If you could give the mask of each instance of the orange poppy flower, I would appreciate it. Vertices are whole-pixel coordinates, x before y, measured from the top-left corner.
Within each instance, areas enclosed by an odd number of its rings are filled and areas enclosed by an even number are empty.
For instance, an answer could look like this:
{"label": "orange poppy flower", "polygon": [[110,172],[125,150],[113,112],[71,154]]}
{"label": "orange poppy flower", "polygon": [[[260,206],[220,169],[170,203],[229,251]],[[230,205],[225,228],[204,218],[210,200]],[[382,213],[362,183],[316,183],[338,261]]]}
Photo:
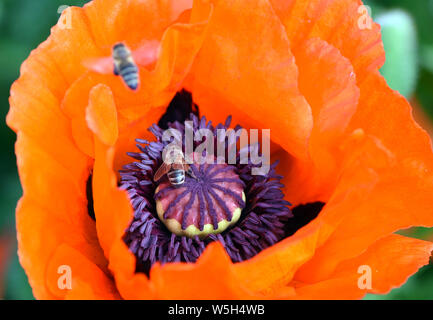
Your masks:
{"label": "orange poppy flower", "polygon": [[[378,71],[385,59],[378,25],[360,29],[359,0],[293,0],[217,1],[95,0],[81,8],[68,8],[47,40],[37,48],[23,64],[20,77],[12,86],[7,124],[17,133],[16,153],[23,194],[16,211],[20,261],[26,271],[35,296],[40,299],[166,299],[247,298],[320,299],[361,298],[367,293],[384,293],[404,283],[408,277],[429,261],[433,243],[395,235],[395,231],[412,226],[432,226],[433,156],[430,138],[412,119],[410,106],[404,98],[390,89]],[[217,241],[198,242],[206,246],[194,263],[186,253],[193,240],[177,236],[184,255],[169,246],[166,257],[162,248],[171,244],[151,243],[144,230],[141,238],[127,239],[136,213],[148,205],[142,201],[130,201],[131,193],[118,186],[125,178],[145,186],[153,181],[122,172],[132,162],[127,152],[136,151],[135,138],[156,141],[148,128],[158,123],[175,95],[183,89],[190,91],[201,115],[215,123],[224,123],[228,115],[244,128],[271,128],[272,160],[280,160],[275,170],[281,175],[284,188],[275,181],[267,190],[273,195],[281,195],[292,204],[294,218],[288,218],[286,201],[265,198],[252,221],[263,211],[267,215],[258,222],[280,230],[272,233],[263,225],[265,233],[237,237],[237,245],[228,243],[224,233],[212,238]],[[139,67],[140,87],[133,92],[115,74],[102,74],[88,68],[88,60],[110,55],[113,45],[122,42],[134,51],[144,47],[148,63]],[[143,172],[147,171],[159,149],[147,146],[141,154]],[[362,265],[371,269],[371,285],[366,288],[358,285]],[[71,286],[66,288],[58,285],[63,266],[70,266]],[[137,266],[145,257],[153,263],[144,273]],[[247,185],[246,208],[257,200]],[[156,223],[161,224],[155,211],[147,209]],[[286,214],[288,221],[275,219]]]}

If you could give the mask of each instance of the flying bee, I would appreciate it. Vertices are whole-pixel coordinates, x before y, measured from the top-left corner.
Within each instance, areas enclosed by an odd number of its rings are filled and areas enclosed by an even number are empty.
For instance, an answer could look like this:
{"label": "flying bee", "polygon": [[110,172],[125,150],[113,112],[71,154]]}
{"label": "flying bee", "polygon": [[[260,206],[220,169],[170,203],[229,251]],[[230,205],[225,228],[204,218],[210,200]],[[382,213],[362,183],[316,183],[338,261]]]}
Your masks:
{"label": "flying bee", "polygon": [[138,68],[133,58],[130,50],[125,44],[121,43],[117,43],[113,48],[113,54],[112,54],[114,65],[114,75],[120,75],[125,83],[130,89],[135,90],[138,88],[139,82],[139,77]]}
{"label": "flying bee", "polygon": [[127,45],[121,42],[118,43],[113,46],[111,57],[95,58],[88,59],[83,62],[84,66],[95,72],[103,74],[113,74],[121,77],[124,83],[132,90],[137,90],[140,83],[139,74],[139,66],[144,67],[156,61],[158,54],[159,46],[159,42],[155,41],[145,41],[138,49],[131,51]]}
{"label": "flying bee", "polygon": [[170,183],[174,186],[177,187],[181,186],[185,181],[185,173],[188,173],[191,177],[195,178],[190,166],[185,162],[185,158],[181,150],[176,148],[170,152],[167,152],[165,159],[161,166],[159,167],[154,176],[154,180],[155,182],[159,180],[166,174]]}

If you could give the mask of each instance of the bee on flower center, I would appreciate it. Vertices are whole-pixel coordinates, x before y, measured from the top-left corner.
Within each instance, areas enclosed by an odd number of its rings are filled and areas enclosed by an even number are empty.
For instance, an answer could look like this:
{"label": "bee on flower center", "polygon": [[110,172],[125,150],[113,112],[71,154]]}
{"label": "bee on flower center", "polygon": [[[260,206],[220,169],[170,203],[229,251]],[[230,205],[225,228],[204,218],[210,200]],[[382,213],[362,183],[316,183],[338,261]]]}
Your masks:
{"label": "bee on flower center", "polygon": [[165,159],[154,175],[154,182],[159,181],[166,173],[170,183],[176,187],[182,186],[185,181],[185,173],[189,173],[187,174],[194,178],[195,177],[189,165],[185,162],[185,158],[183,153],[179,148],[174,148],[166,153]]}

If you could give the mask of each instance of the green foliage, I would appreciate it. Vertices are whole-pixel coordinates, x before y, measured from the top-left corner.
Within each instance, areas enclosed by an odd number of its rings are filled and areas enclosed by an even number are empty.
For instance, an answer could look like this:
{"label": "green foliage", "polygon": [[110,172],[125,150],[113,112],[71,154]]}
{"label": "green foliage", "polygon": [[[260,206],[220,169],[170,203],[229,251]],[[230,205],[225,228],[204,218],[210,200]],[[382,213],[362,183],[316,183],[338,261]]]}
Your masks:
{"label": "green foliage", "polygon": [[29,286],[27,277],[19,262],[18,257],[15,250],[15,253],[10,260],[9,263],[7,274],[5,281],[5,299],[10,300],[30,300],[34,299],[31,287]]}
{"label": "green foliage", "polygon": [[375,20],[382,26],[382,38],[386,54],[386,61],[381,70],[382,75],[386,78],[389,86],[393,89],[398,91],[406,97],[410,98],[415,90],[417,80],[418,64],[416,32],[414,23],[410,15],[401,10],[391,10],[379,15]]}
{"label": "green foliage", "polygon": [[421,66],[423,67],[431,73],[433,73],[433,45],[427,45],[427,44],[421,47],[420,60],[421,58]]}

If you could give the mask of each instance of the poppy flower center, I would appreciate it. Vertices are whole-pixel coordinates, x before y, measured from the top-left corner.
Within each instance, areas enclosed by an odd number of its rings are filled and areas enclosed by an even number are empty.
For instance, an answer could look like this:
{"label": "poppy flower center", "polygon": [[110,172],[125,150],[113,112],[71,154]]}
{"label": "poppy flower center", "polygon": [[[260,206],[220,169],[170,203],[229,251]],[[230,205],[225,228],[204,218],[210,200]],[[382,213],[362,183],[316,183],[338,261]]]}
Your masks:
{"label": "poppy flower center", "polygon": [[[260,166],[249,161],[239,161],[241,150],[237,151],[235,164],[216,161],[222,154],[205,152],[191,153],[185,152],[185,131],[191,129],[195,133],[207,128],[212,134],[205,139],[214,139],[215,145],[222,140],[216,135],[219,129],[229,129],[231,121],[230,116],[225,123],[214,126],[203,117],[199,119],[190,106],[188,116],[182,115],[181,121],[154,124],[149,130],[156,137],[154,142],[136,139],[138,151],[127,154],[136,160],[126,165],[120,171],[122,188],[128,192],[134,212],[133,220],[125,232],[124,241],[137,259],[137,271],[147,273],[155,262],[195,262],[209,243],[219,240],[234,263],[249,259],[268,247],[285,238],[287,225],[292,213],[282,191],[281,176],[276,173],[277,162],[269,166],[269,171],[265,174],[254,175],[251,170]],[[155,179],[156,174],[164,163],[163,158],[164,150],[172,141],[165,141],[163,128],[175,129],[181,132],[182,136],[178,141],[183,150],[193,161],[185,161],[188,166],[165,170],[161,179]],[[238,138],[224,140],[225,155],[228,160],[228,152],[238,145]],[[183,99],[190,96],[183,91],[173,99]],[[193,140],[193,151],[204,141]],[[197,154],[203,155],[202,161],[196,161]],[[172,120],[171,116],[167,114],[161,117]],[[171,103],[167,112],[177,103]],[[180,109],[174,109],[178,114]]]}
{"label": "poppy flower center", "polygon": [[203,238],[210,234],[217,234],[224,231],[239,220],[242,210],[245,206],[245,195],[243,191],[244,183],[238,176],[235,171],[235,167],[227,164],[223,164],[204,163],[202,164],[190,164],[192,178],[184,173],[185,177],[185,181],[180,187],[176,187],[167,179],[157,187],[155,196],[157,212],[159,217],[170,231],[180,236],[186,236],[192,238],[197,235],[201,238]]}

